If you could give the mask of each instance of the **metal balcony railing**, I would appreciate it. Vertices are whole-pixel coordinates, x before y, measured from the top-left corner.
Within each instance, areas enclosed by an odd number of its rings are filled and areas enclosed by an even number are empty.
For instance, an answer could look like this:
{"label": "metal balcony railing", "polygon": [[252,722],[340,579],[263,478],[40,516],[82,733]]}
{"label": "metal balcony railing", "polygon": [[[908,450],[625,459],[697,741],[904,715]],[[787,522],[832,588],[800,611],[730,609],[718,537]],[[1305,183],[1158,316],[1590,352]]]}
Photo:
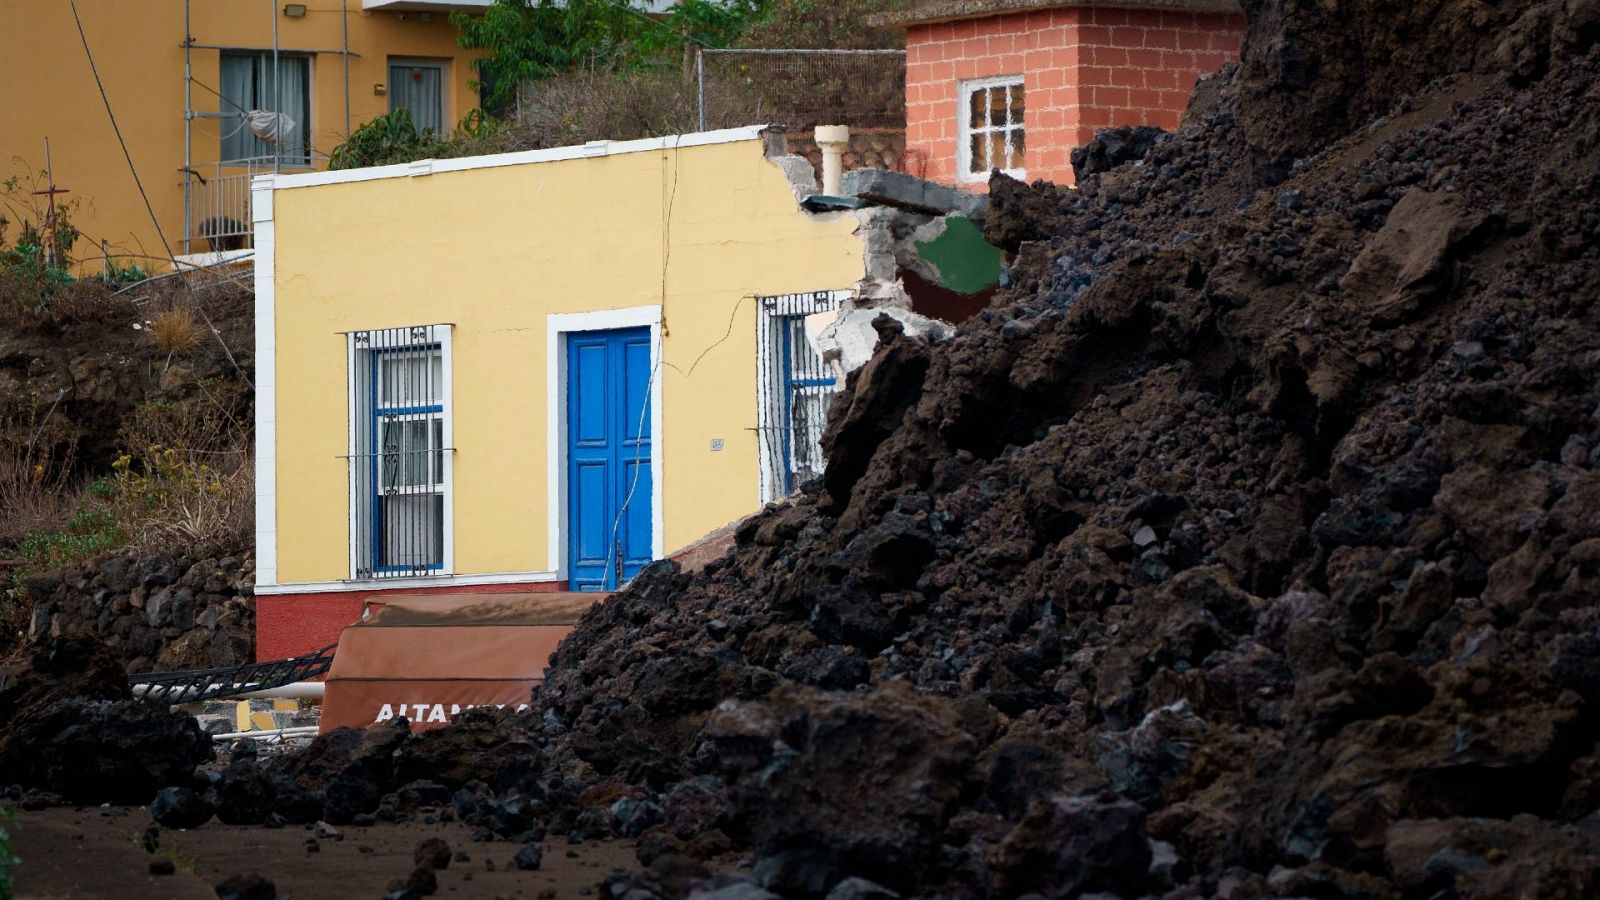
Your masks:
{"label": "metal balcony railing", "polygon": [[[253,223],[250,208],[251,179],[291,164],[287,157],[275,167],[275,160],[268,156],[228,160],[182,169],[185,213],[181,252],[187,254],[253,249]],[[326,157],[297,158],[292,164],[302,171],[308,165],[319,168],[326,163]]]}
{"label": "metal balcony railing", "polygon": [[272,171],[272,159],[221,160],[211,165],[184,170],[185,215],[182,253],[189,254],[247,249],[253,246],[252,219],[250,212],[250,184],[252,176]]}

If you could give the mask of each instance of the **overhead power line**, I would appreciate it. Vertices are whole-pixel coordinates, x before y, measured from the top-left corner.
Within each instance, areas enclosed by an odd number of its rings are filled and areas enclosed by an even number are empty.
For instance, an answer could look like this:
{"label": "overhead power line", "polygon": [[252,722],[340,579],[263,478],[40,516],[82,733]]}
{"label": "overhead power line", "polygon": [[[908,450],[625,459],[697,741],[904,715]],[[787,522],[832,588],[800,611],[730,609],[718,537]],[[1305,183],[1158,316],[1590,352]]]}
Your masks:
{"label": "overhead power line", "polygon": [[[181,267],[173,253],[160,222],[143,184],[115,116],[89,45],[83,23],[75,0],[69,0],[70,5],[83,48],[110,123],[149,216],[165,253],[175,270]],[[203,306],[188,279],[180,279],[191,299],[191,303],[215,338],[229,362],[242,380],[254,390],[253,381],[240,365]]]}

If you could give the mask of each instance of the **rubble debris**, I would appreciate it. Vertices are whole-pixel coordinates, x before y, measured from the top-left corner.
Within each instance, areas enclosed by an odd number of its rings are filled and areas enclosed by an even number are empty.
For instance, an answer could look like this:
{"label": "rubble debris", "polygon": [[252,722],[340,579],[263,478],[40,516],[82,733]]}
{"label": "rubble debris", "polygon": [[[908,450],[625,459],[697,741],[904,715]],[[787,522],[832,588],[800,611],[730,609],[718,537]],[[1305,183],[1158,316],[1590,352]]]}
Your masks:
{"label": "rubble debris", "polygon": [[[1245,61],[1208,81],[1178,132],[1149,148],[1142,164],[1087,174],[1076,190],[994,178],[986,232],[1015,258],[996,302],[937,345],[907,340],[882,316],[882,342],[829,412],[829,467],[817,491],[740,524],[734,552],[691,577],[660,563],[588,613],[559,650],[537,704],[546,784],[626,785],[663,808],[663,825],[643,833],[633,891],[650,889],[649,868],[684,856],[698,829],[720,829],[754,859],[749,879],[699,889],[820,897],[855,876],[900,893],[977,895],[1498,896],[1524,889],[1580,896],[1600,890],[1593,815],[1600,729],[1600,616],[1593,603],[1600,456],[1599,225],[1591,201],[1600,194],[1600,32],[1575,4],[1520,2],[1479,14],[1462,7],[1287,2],[1252,4]],[[553,820],[584,813],[571,795],[543,798]],[[1341,111],[1313,123],[1294,104]]]}
{"label": "rubble debris", "polygon": [[513,864],[516,869],[526,871],[534,871],[540,869],[543,856],[542,847],[537,843],[527,843],[517,850],[513,858]]}
{"label": "rubble debris", "polygon": [[812,344],[825,363],[836,364],[838,371],[845,374],[855,371],[871,359],[878,345],[879,333],[874,324],[879,316],[887,316],[898,321],[903,335],[916,340],[936,342],[947,338],[954,329],[949,325],[904,309],[889,307],[885,308],[851,309],[821,315],[832,316],[832,321],[820,330]]}
{"label": "rubble debris", "polygon": [[1088,175],[1103,173],[1120,166],[1143,160],[1152,150],[1171,136],[1167,131],[1154,126],[1122,126],[1098,130],[1088,143],[1071,151],[1070,160],[1076,181],[1081,181]]}
{"label": "rubble debris", "polygon": [[250,873],[232,876],[215,886],[215,891],[219,900],[276,900],[277,896],[276,887],[273,881],[257,873]]}
{"label": "rubble debris", "polygon": [[150,802],[149,808],[152,819],[164,827],[183,829],[197,828],[212,818],[214,810],[210,802],[200,793],[183,786],[174,786],[161,789]]}
{"label": "rubble debris", "polygon": [[341,825],[434,820],[445,812],[491,837],[537,840],[545,835],[545,824],[536,814],[545,791],[537,782],[542,769],[526,718],[507,710],[479,709],[463,713],[451,728],[412,734],[407,720],[400,716],[367,730],[340,728],[319,736],[300,753],[235,760],[214,776],[210,791],[220,820],[230,824],[262,824],[275,816],[285,823],[316,824],[316,837],[342,841]]}
{"label": "rubble debris", "polygon": [[136,804],[148,803],[161,787],[193,784],[196,766],[213,758],[211,742],[187,713],[152,710],[132,700],[123,668],[104,643],[88,633],[68,633],[37,646],[31,654],[0,671],[0,720],[6,727],[0,734],[0,784],[17,784],[61,795],[70,802]]}
{"label": "rubble debris", "polygon": [[947,185],[888,169],[862,168],[844,173],[841,190],[842,194],[861,198],[871,202],[909,211],[937,216],[949,213],[958,213],[970,219],[983,220],[988,213],[989,201],[984,195],[958,190]]}

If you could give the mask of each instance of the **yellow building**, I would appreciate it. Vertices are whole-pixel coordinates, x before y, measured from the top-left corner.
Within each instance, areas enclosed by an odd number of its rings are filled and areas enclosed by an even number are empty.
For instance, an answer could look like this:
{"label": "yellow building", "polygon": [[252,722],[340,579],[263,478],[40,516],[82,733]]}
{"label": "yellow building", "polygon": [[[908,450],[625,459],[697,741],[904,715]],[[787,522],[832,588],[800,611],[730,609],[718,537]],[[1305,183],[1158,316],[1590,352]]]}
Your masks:
{"label": "yellow building", "polygon": [[[395,108],[408,108],[417,122],[447,132],[476,105],[474,52],[458,48],[448,12],[482,10],[490,1],[410,2],[403,0],[164,0],[130,3],[120,0],[75,0],[86,39],[116,121],[161,229],[158,235],[118,144],[68,0],[0,0],[0,58],[8,86],[0,97],[0,181],[17,175],[25,185],[44,176],[47,138],[54,183],[70,192],[60,200],[78,202],[72,220],[84,235],[72,252],[83,270],[99,272],[102,241],[118,265],[169,268],[168,252],[205,261],[251,246],[248,184],[254,173],[324,170],[328,154],[356,127]],[[282,111],[282,141],[269,143],[256,135],[278,123],[269,115],[256,117],[253,131],[247,113]]]}
{"label": "yellow building", "polygon": [[747,129],[333,172],[260,176],[254,181],[257,317],[257,491],[258,655],[277,659],[328,644],[375,593],[605,589],[792,488],[821,464],[815,438],[832,384],[802,333],[804,316],[837,308],[864,275],[866,259],[854,212],[803,212],[784,170],[767,156],[768,132]]}

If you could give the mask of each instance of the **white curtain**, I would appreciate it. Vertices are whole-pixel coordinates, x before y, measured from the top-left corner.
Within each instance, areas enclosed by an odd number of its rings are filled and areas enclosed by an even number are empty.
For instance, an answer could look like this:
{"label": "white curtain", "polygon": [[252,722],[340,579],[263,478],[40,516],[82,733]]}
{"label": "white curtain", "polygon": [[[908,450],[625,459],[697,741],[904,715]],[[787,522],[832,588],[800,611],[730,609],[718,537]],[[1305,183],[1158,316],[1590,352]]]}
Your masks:
{"label": "white curtain", "polygon": [[442,103],[442,67],[431,64],[412,64],[392,62],[389,68],[389,104],[391,112],[403,108],[409,111],[412,120],[419,132],[428,129],[444,134]]}
{"label": "white curtain", "polygon": [[245,54],[224,54],[221,58],[221,111],[231,116],[222,120],[222,159],[227,160],[270,157],[275,153],[274,145],[255,137],[245,119],[254,111],[281,112],[287,118],[275,120],[285,126],[278,145],[285,161],[300,164],[309,162],[309,115],[310,61],[303,57],[279,56],[280,77],[274,77],[273,57],[269,51]]}

